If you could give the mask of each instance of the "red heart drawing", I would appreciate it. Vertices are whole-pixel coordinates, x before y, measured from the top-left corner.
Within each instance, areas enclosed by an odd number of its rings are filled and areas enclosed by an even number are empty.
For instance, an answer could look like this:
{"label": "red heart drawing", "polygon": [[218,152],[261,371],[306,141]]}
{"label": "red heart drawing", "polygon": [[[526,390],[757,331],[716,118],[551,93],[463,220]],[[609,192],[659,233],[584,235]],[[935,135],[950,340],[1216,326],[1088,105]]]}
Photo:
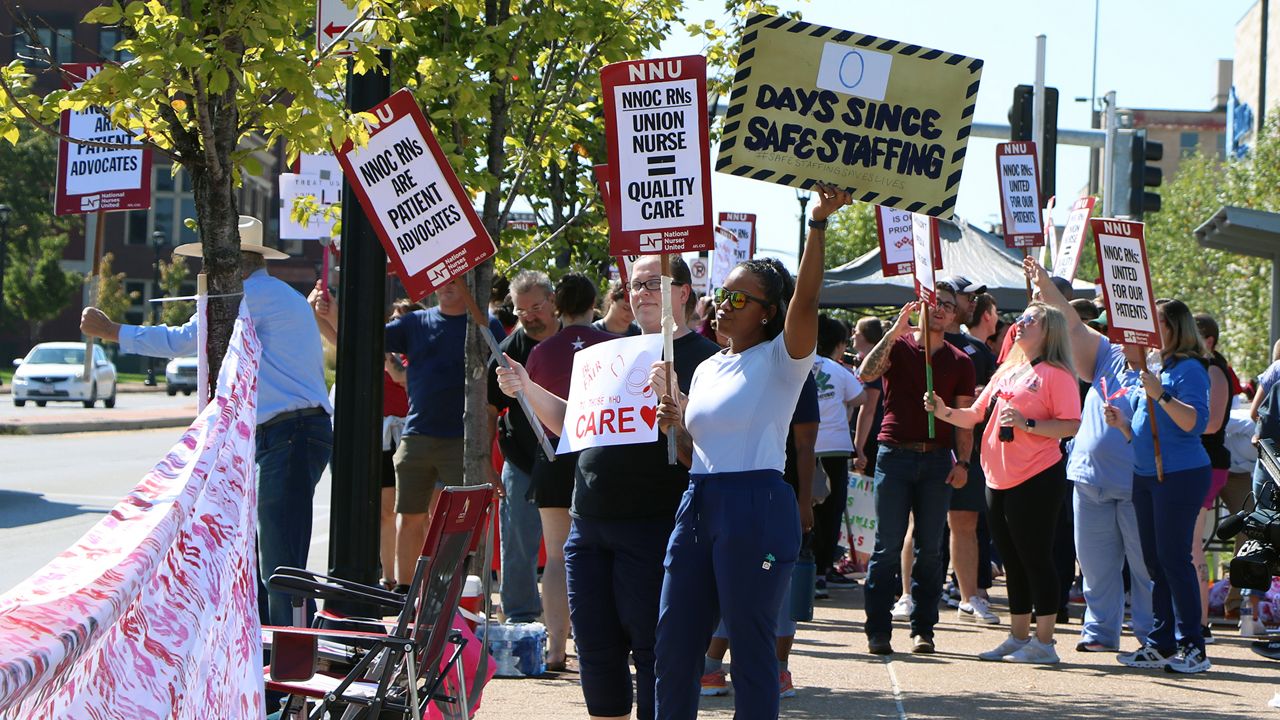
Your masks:
{"label": "red heart drawing", "polygon": [[640,408],[640,414],[642,418],[651,429],[654,427],[656,420],[656,406],[646,406]]}

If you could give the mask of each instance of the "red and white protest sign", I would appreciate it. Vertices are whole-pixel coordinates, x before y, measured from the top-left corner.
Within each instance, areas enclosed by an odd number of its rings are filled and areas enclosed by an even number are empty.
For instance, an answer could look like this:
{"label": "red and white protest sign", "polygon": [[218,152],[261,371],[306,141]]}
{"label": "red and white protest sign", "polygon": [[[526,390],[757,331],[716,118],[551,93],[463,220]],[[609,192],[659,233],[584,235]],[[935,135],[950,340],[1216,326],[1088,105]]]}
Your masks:
{"label": "red and white protest sign", "polygon": [[1072,206],[1052,267],[1054,274],[1069,280],[1074,280],[1077,272],[1080,254],[1086,239],[1089,223],[1097,198],[1091,196],[1078,199]]}
{"label": "red and white protest sign", "polygon": [[1041,247],[1045,241],[1040,202],[1038,166],[1035,143],[1026,141],[997,144],[996,154],[1005,242],[1008,248]]}
{"label": "red and white protest sign", "polygon": [[370,110],[380,124],[371,128],[368,145],[357,149],[349,139],[337,152],[343,171],[377,233],[399,277],[412,300],[417,301],[496,254],[496,248],[445,157],[422,112],[410,92],[404,88]]}
{"label": "red and white protest sign", "polygon": [[1097,250],[1097,259],[1102,278],[1103,295],[1108,316],[1108,337],[1114,341],[1160,349],[1163,344],[1157,321],[1158,317],[1150,282],[1149,263],[1145,248],[1143,223],[1096,217],[1090,221]]}
{"label": "red and white protest sign", "polygon": [[578,351],[574,356],[569,397],[567,401],[564,427],[561,432],[557,454],[579,451],[586,448],[656,442],[658,434],[656,418],[657,398],[649,383],[650,365],[662,359],[663,339],[662,334],[647,334],[604,342]]}
{"label": "red and white protest sign", "polygon": [[[876,226],[881,255],[882,273],[885,277],[913,274],[915,256],[913,248],[912,212],[876,205]],[[933,236],[933,261],[935,270],[942,269],[940,234],[935,232]]]}
{"label": "red and white protest sign", "polygon": [[914,277],[917,296],[928,305],[936,304],[935,262],[934,251],[939,235],[937,219],[927,215],[911,213],[912,243],[914,257]]}
{"label": "red and white protest sign", "polygon": [[601,72],[608,150],[610,241],[609,255],[677,253],[712,249],[713,244],[705,57],[685,56],[675,58],[619,62],[606,66]]}
{"label": "red and white protest sign", "polygon": [[750,249],[747,241],[725,228],[715,227],[716,236],[715,249],[713,253],[709,283],[711,288],[717,288],[723,286],[730,272],[740,263],[750,259],[749,253]]}
{"label": "red and white protest sign", "polygon": [[717,226],[733,232],[739,239],[747,241],[748,251],[748,259],[754,257],[757,245],[756,234],[756,215],[751,213],[719,212]]}
{"label": "red and white protest sign", "polygon": [[[150,149],[116,149],[91,146],[60,140],[55,200],[55,215],[66,215],[105,211],[148,209],[151,204],[151,174],[152,154]],[[63,111],[60,120],[60,133],[69,138],[121,145],[137,144],[137,139],[129,132],[113,124],[104,108],[91,106],[81,111]],[[61,65],[68,78],[67,89],[78,87],[102,70],[103,64],[68,63]]]}

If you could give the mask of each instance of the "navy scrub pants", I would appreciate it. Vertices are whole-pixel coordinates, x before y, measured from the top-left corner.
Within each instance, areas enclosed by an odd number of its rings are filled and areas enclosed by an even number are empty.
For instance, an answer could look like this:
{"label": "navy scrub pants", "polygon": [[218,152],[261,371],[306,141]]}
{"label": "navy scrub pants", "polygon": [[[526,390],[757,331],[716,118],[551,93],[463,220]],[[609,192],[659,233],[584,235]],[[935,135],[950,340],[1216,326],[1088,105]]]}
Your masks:
{"label": "navy scrub pants", "polygon": [[589,715],[607,717],[630,716],[633,698],[630,658],[635,664],[635,704],[637,720],[652,720],[655,716],[654,644],[664,572],[663,561],[674,520],[606,520],[574,517],[565,547],[569,608],[583,694]]}
{"label": "navy scrub pants", "polygon": [[661,720],[693,720],[697,715],[704,655],[719,613],[733,638],[735,713],[737,720],[776,719],[779,708],[779,674],[776,653],[776,621],[779,607],[790,587],[792,571],[800,547],[801,533],[795,495],[776,470],[742,472],[692,475],[690,486],[682,498],[667,551],[656,640],[657,685],[657,717]]}
{"label": "navy scrub pants", "polygon": [[1171,655],[1181,646],[1195,647],[1203,653],[1205,645],[1200,622],[1200,580],[1191,559],[1191,545],[1201,540],[1194,538],[1194,527],[1211,480],[1211,467],[1204,467],[1165,473],[1163,483],[1153,476],[1134,474],[1133,500],[1145,563],[1153,582],[1152,596],[1154,625],[1148,639],[1163,655]]}

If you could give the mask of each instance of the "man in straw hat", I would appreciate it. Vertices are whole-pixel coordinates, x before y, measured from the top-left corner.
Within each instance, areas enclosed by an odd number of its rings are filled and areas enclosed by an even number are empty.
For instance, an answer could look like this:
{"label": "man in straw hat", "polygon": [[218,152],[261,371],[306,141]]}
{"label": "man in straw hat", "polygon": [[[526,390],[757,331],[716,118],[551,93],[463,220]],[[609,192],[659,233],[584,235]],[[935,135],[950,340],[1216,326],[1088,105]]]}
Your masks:
{"label": "man in straw hat", "polygon": [[[305,567],[311,536],[313,491],[330,458],[333,436],[319,331],[311,308],[300,293],[267,273],[266,261],[289,256],[263,244],[263,224],[254,217],[240,216],[239,228],[244,298],[262,346],[258,380],[256,454],[259,476],[258,499],[259,524],[258,537],[260,575],[268,578],[278,566]],[[122,352],[159,357],[191,356],[198,353],[196,315],[181,327],[124,325],[112,321],[96,307],[89,306],[82,311],[81,329],[84,334],[119,343]],[[292,625],[289,595],[268,592],[260,583],[260,608],[264,624]],[[177,246],[174,255],[202,257],[200,242]]]}

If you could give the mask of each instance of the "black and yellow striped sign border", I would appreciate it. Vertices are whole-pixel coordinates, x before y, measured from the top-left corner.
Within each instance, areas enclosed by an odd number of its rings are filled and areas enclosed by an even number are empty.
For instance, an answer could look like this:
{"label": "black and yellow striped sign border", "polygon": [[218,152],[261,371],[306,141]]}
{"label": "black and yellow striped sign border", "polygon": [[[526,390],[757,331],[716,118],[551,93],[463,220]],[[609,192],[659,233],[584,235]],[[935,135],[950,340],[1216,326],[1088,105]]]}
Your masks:
{"label": "black and yellow striped sign border", "polygon": [[[819,25],[799,20],[762,14],[757,14],[748,19],[742,41],[716,166],[717,171],[809,190],[817,182],[812,179],[799,179],[793,174],[778,175],[775,171],[734,163],[732,151],[737,144],[740,116],[744,112],[747,92],[746,81],[751,73],[755,49],[753,45],[761,25],[766,29],[784,31],[880,51],[956,66],[965,65],[973,79],[966,91],[966,98],[969,102],[960,115],[965,122],[957,131],[956,141],[965,141],[970,134],[983,60],[962,55]],[[882,197],[881,193],[867,192],[855,196],[855,200],[948,219],[954,211],[967,143],[953,151],[950,164],[956,167],[947,179],[945,189],[947,194],[942,204],[926,209],[924,201],[904,204],[904,198],[896,196]]]}

